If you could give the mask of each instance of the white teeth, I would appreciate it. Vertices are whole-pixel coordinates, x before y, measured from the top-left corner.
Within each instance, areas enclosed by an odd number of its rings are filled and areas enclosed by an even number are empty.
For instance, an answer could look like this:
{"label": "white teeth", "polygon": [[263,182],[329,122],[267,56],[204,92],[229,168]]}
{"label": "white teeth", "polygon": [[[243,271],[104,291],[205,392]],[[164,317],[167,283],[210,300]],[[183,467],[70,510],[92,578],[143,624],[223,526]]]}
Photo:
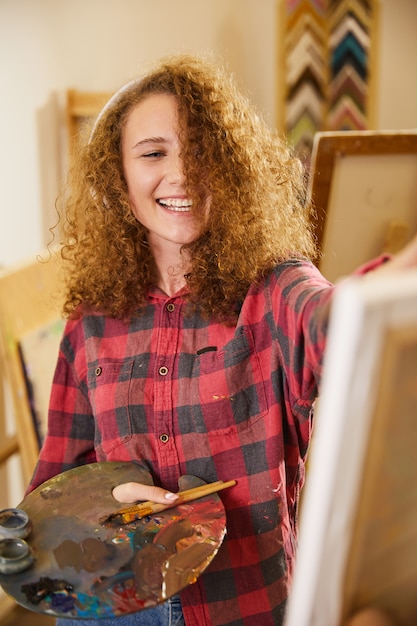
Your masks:
{"label": "white teeth", "polygon": [[189,211],[192,205],[192,200],[188,199],[166,198],[168,199],[159,199],[158,202],[162,205],[173,210],[178,211]]}

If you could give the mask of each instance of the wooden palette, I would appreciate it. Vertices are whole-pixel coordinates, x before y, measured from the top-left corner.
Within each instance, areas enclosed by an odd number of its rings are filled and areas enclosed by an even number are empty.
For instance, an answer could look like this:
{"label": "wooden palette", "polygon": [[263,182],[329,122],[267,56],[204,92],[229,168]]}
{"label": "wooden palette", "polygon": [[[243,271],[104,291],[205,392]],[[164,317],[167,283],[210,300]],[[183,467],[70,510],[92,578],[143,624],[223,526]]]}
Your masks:
{"label": "wooden palette", "polygon": [[[121,506],[112,497],[112,488],[125,482],[135,481],[149,484],[149,475],[133,463],[105,462],[77,467],[48,480],[27,496],[17,507],[28,514],[33,529],[26,540],[34,558],[33,564],[22,572],[11,574],[0,574],[0,586],[22,606],[32,611],[74,619],[113,617],[135,612],[158,605],[197,579],[217,553],[226,533],[226,514],[220,498],[216,493],[147,517],[122,525],[102,521]],[[205,483],[194,476],[182,476],[179,481],[180,490],[189,489]]]}

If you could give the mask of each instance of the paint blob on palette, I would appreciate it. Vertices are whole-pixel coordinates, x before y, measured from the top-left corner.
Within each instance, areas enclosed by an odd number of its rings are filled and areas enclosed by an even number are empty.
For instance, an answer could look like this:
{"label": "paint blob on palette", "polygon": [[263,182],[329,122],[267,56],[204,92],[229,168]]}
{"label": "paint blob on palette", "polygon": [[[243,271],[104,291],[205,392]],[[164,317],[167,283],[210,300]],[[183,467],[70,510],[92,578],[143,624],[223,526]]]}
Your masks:
{"label": "paint blob on palette", "polygon": [[[106,462],[87,465],[72,469],[48,480],[27,496],[17,508],[28,515],[32,529],[26,540],[32,559],[31,564],[22,571],[9,573],[0,573],[0,586],[22,606],[33,611],[71,619],[113,617],[140,611],[160,604],[196,580],[214,558],[226,534],[226,515],[221,499],[216,493],[122,525],[103,522],[118,508],[112,494],[113,488],[121,483],[133,481],[150,484],[150,475],[133,463]],[[194,476],[182,476],[179,482],[180,489],[191,489],[205,483]]]}

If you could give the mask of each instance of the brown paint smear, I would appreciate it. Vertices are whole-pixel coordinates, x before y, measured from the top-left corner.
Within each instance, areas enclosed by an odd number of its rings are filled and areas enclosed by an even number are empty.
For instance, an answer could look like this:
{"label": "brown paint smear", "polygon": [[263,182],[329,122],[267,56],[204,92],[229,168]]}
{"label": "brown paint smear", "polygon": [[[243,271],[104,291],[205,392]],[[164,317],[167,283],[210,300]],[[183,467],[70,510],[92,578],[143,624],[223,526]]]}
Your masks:
{"label": "brown paint smear", "polygon": [[60,568],[73,567],[78,573],[82,570],[89,572],[94,572],[103,568],[110,562],[115,554],[115,547],[104,542],[99,539],[87,538],[79,543],[69,540],[63,541],[53,552],[57,563]]}

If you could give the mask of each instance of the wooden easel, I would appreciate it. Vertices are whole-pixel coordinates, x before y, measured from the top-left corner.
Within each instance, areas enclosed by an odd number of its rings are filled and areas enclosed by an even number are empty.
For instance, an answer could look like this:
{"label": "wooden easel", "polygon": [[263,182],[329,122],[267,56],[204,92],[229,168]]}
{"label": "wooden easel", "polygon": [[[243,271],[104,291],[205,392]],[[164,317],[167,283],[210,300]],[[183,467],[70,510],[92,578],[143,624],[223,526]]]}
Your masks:
{"label": "wooden easel", "polygon": [[[19,343],[26,334],[60,317],[61,298],[59,294],[59,258],[57,253],[44,252],[35,259],[4,271],[0,275],[0,346],[5,382],[10,388],[16,428],[16,436],[8,440],[0,450],[0,459],[7,458],[16,451],[20,452],[24,482],[29,481],[34,469],[39,451],[38,439],[32,415],[24,368],[20,354]],[[55,359],[57,354],[50,357]]]}
{"label": "wooden easel", "polygon": [[[28,483],[35,468],[39,451],[38,434],[33,416],[32,407],[20,351],[20,342],[26,335],[47,324],[60,319],[61,299],[59,285],[59,255],[45,251],[39,257],[0,272],[0,450],[1,508],[17,505],[16,493],[10,493],[8,488],[11,459],[17,454],[21,470],[21,478],[25,487]],[[0,622],[13,608],[16,604],[0,590]],[[8,422],[14,424],[15,432],[9,434]],[[45,357],[56,361],[57,354],[50,354]],[[50,381],[46,380],[41,383],[50,387]]]}

